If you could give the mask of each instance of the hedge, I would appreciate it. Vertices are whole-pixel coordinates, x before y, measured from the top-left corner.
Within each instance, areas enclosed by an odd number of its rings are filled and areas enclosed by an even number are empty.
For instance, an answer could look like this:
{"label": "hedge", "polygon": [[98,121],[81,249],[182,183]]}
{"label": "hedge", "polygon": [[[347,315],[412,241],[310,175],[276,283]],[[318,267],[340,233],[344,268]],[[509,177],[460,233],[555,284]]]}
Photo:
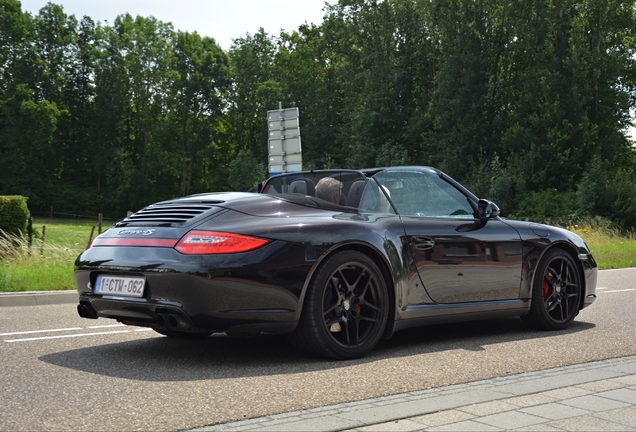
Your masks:
{"label": "hedge", "polygon": [[25,232],[30,214],[27,205],[27,197],[21,196],[0,196],[0,229],[8,233],[17,234],[21,232]]}

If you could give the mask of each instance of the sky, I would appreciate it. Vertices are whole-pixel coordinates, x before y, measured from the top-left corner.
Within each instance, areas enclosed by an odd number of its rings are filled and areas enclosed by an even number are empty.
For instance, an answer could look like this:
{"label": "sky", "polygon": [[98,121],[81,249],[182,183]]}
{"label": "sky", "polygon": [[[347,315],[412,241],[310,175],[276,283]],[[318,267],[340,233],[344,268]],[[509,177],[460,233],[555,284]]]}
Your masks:
{"label": "sky", "polygon": [[[127,12],[134,16],[140,15],[145,17],[152,16],[164,22],[171,22],[176,30],[193,32],[197,31],[200,35],[213,37],[224,50],[229,50],[233,39],[244,37],[248,33],[254,35],[262,26],[269,35],[278,36],[282,28],[289,33],[305,23],[322,24],[325,0],[51,0],[51,2],[62,6],[66,14],[75,15],[78,20],[87,15],[96,21],[112,23],[117,16]],[[50,0],[22,0],[22,9],[34,15]],[[338,0],[329,0],[328,3],[333,4]]]}

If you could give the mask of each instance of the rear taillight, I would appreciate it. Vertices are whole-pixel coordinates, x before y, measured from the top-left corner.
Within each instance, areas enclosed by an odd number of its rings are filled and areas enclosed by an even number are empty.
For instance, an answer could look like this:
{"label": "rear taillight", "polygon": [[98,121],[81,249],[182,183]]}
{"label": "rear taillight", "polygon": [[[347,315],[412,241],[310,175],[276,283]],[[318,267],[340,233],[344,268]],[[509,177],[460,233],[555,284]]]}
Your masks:
{"label": "rear taillight", "polygon": [[194,255],[197,254],[224,254],[246,252],[254,250],[263,246],[270,242],[269,240],[254,237],[231,233],[193,230],[182,237],[174,248],[184,254]]}

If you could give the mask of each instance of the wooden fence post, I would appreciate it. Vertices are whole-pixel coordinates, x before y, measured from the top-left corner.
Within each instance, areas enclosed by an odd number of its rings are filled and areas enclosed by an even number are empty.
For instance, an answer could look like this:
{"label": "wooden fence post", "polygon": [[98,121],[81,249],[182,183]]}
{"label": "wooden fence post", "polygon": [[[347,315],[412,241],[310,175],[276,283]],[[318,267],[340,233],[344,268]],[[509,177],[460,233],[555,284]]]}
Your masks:
{"label": "wooden fence post", "polygon": [[99,213],[98,216],[98,235],[102,233],[102,213]]}
{"label": "wooden fence post", "polygon": [[89,240],[87,244],[87,249],[88,249],[92,241],[93,235],[95,230],[95,226],[92,226],[92,229],[90,235]]}
{"label": "wooden fence post", "polygon": [[41,255],[42,257],[44,252],[45,236],[46,230],[46,226],[43,226],[42,229],[41,249]]}
{"label": "wooden fence post", "polygon": [[29,256],[31,253],[32,243],[33,225],[33,221],[32,217],[29,217],[28,222],[27,228],[28,240],[28,250]]}

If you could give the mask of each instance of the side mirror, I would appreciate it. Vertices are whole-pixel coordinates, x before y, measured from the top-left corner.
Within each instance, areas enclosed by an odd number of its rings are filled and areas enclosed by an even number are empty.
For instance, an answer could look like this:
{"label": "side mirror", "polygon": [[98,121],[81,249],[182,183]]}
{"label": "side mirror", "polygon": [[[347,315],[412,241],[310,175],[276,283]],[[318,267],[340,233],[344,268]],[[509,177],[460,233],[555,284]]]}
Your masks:
{"label": "side mirror", "polygon": [[488,200],[480,199],[478,202],[479,215],[481,219],[487,219],[494,218],[500,215],[500,210],[498,206],[494,203]]}

